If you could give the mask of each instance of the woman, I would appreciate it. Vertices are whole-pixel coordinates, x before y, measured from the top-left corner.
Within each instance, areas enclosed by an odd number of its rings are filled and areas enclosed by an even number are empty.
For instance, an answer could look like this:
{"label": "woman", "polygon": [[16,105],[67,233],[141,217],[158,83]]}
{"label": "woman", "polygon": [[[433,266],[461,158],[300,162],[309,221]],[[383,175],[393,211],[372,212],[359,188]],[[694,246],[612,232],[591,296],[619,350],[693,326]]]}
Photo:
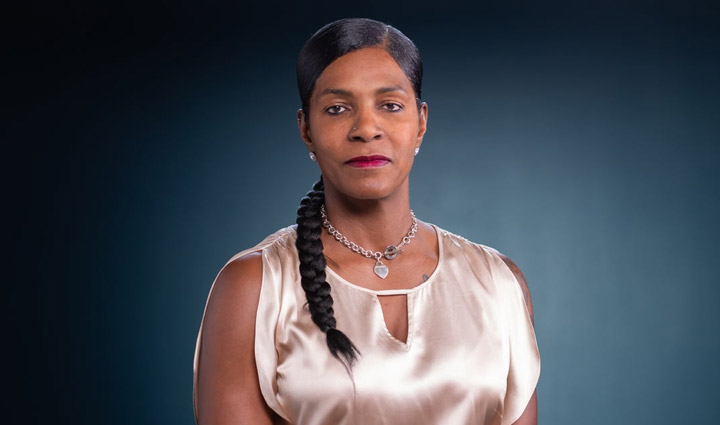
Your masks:
{"label": "woman", "polygon": [[408,177],[426,130],[428,107],[421,99],[422,63],[416,46],[397,29],[368,19],[344,19],[323,27],[302,47],[297,69],[302,108],[298,113],[298,125],[311,159],[317,162],[322,178],[301,202],[296,225],[276,232],[258,245],[233,257],[217,276],[208,299],[195,354],[195,407],[198,424],[536,424],[537,418],[536,384],[539,373],[539,358],[532,325],[532,307],[524,278],[515,265],[497,252],[416,219],[410,208]]}

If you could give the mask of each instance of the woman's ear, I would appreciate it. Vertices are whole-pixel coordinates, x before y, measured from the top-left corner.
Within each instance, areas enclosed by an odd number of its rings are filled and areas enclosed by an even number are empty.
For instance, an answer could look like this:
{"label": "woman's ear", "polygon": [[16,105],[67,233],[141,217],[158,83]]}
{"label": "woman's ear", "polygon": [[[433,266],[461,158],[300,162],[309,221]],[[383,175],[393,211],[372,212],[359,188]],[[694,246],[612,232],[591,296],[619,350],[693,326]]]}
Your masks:
{"label": "woman's ear", "polygon": [[298,109],[297,114],[297,118],[300,135],[302,139],[308,148],[312,151],[311,147],[312,143],[309,126],[307,124],[307,120],[304,112],[302,109]]}
{"label": "woman's ear", "polygon": [[427,128],[428,106],[426,102],[422,102],[419,109],[419,129],[417,138],[418,142],[418,147],[419,147],[426,132]]}

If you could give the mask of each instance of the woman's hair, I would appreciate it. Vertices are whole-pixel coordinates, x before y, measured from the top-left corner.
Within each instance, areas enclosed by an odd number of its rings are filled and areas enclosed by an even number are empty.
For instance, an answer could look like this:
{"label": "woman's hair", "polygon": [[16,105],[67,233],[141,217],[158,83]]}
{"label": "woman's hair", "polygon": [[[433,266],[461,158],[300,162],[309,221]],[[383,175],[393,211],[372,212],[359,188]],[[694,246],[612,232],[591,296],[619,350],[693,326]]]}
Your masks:
{"label": "woman's hair", "polygon": [[[422,62],[419,51],[412,41],[392,26],[370,19],[353,18],[335,21],[321,28],[306,42],[300,53],[297,63],[297,80],[305,118],[307,123],[309,101],[317,79],[327,66],[338,58],[352,51],[368,47],[377,46],[385,48],[398,64],[412,84],[419,108],[422,83]],[[301,284],[306,294],[309,310],[313,321],[326,335],[329,351],[350,370],[359,352],[347,336],[336,328],[332,299],[325,272],[326,264],[320,237],[323,229],[320,209],[325,201],[323,180],[322,176],[302,200],[297,213],[297,238],[296,243],[300,265]]]}
{"label": "woman's hair", "polygon": [[378,21],[362,18],[346,18],[327,24],[316,32],[304,45],[297,60],[297,82],[306,123],[308,119],[309,103],[316,81],[328,65],[338,58],[353,51],[369,47],[382,47],[391,55],[409,80],[414,90],[418,108],[420,104],[422,87],[423,67],[419,50],[411,40],[394,27]]}

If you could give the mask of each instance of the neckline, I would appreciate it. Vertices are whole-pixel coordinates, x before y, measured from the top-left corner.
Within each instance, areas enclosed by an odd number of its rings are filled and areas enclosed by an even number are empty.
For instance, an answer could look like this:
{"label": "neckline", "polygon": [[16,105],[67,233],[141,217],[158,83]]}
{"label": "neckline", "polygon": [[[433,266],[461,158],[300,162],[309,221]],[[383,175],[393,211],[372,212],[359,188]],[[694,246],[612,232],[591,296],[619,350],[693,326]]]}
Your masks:
{"label": "neckline", "polygon": [[326,271],[341,283],[347,286],[360,291],[373,294],[380,296],[387,295],[405,295],[416,292],[428,286],[435,280],[438,273],[444,262],[444,253],[440,229],[434,224],[428,223],[435,231],[438,244],[438,260],[435,268],[427,280],[418,285],[411,288],[401,289],[392,289],[376,290],[357,285],[345,279],[326,264]]}

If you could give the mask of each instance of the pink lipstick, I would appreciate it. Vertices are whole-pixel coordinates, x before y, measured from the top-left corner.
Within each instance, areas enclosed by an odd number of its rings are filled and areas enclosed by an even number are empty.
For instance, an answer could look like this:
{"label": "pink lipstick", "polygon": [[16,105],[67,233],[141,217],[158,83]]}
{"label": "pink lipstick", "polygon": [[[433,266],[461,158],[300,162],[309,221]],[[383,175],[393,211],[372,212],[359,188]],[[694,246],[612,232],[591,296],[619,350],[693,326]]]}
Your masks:
{"label": "pink lipstick", "polygon": [[385,165],[391,162],[389,158],[381,155],[372,155],[370,156],[359,156],[351,159],[346,162],[348,165],[359,168],[380,167]]}

